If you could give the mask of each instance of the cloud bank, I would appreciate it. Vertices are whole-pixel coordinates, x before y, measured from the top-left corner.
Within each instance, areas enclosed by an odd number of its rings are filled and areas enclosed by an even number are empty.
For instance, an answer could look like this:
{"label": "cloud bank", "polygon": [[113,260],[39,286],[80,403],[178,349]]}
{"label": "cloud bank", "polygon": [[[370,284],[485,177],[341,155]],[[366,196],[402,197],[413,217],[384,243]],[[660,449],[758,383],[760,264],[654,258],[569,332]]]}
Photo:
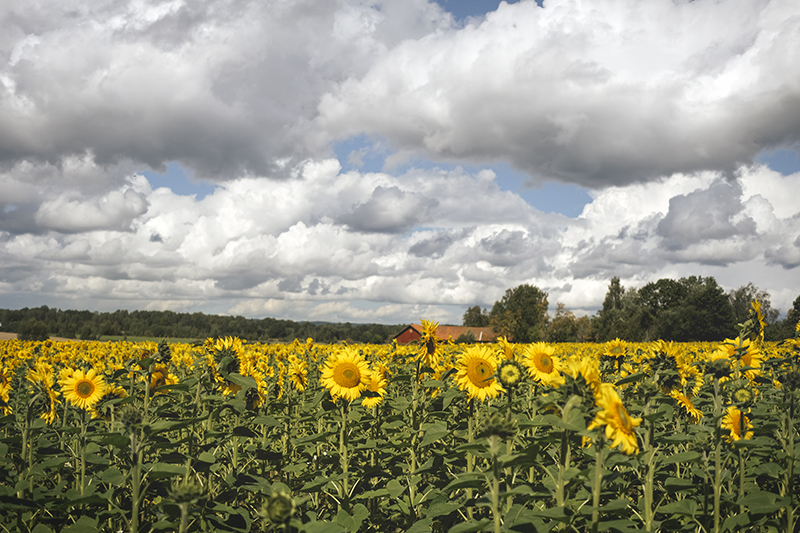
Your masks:
{"label": "cloud bank", "polygon": [[[800,264],[800,211],[791,192],[800,190],[800,173],[782,175],[755,161],[764,152],[800,149],[800,6],[788,0],[666,1],[607,0],[598,4],[566,0],[504,4],[483,17],[459,23],[438,4],[426,0],[246,1],[65,1],[0,6],[0,306],[43,305],[89,309],[144,308],[231,313],[299,319],[400,323],[423,317],[457,324],[467,305],[491,306],[508,287],[534,283],[571,309],[591,313],[599,306],[612,275],[635,287],[664,276],[713,275],[728,289],[752,282],[772,293],[774,306],[785,310],[797,295],[797,269]],[[577,218],[536,210],[515,191],[505,190],[492,165],[505,162],[528,175],[531,187],[548,181],[581,185],[593,198]],[[202,198],[154,187],[140,172],[164,168],[175,161],[216,190]],[[336,146],[355,140],[361,144],[349,154],[350,171],[333,157]],[[359,170],[366,156],[385,156],[382,170]]]}

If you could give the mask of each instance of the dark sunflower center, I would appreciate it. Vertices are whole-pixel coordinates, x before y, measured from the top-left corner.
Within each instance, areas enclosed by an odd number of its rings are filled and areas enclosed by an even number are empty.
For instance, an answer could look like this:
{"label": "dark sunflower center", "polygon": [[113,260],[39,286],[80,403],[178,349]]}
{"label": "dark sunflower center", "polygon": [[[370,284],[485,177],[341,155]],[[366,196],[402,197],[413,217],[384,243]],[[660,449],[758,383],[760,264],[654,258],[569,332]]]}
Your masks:
{"label": "dark sunflower center", "polygon": [[352,363],[346,362],[348,363],[340,363],[337,382],[339,386],[347,388],[353,388],[359,385],[360,381],[360,373],[357,367]]}
{"label": "dark sunflower center", "polygon": [[76,392],[78,396],[85,399],[91,396],[95,389],[94,385],[91,381],[83,380],[77,383],[76,388]]}
{"label": "dark sunflower center", "polygon": [[550,373],[553,367],[552,359],[548,355],[544,354],[539,354],[536,360],[537,362],[537,368],[541,371],[546,373]]}
{"label": "dark sunflower center", "polygon": [[627,413],[624,407],[621,404],[616,406],[617,415],[620,421],[622,426],[626,432],[630,432],[632,429],[632,424],[630,418]]}

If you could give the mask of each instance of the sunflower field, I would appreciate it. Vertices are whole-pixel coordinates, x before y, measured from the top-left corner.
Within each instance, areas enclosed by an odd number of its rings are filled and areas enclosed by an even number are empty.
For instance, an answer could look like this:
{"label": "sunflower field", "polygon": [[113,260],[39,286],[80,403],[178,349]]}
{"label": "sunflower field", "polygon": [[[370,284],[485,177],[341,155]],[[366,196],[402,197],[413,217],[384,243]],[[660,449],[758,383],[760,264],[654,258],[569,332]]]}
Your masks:
{"label": "sunflower field", "polygon": [[318,345],[310,339],[289,344],[251,344],[229,336],[195,344],[108,342],[0,342],[0,531],[49,532],[251,531],[320,532],[598,532],[797,532],[797,415],[800,390],[800,335],[780,344],[764,342],[761,312],[756,304],[737,338],[718,343],[683,343],[515,344],[503,338],[493,344],[456,344],[436,338],[436,324],[422,320],[425,335],[417,345]]}

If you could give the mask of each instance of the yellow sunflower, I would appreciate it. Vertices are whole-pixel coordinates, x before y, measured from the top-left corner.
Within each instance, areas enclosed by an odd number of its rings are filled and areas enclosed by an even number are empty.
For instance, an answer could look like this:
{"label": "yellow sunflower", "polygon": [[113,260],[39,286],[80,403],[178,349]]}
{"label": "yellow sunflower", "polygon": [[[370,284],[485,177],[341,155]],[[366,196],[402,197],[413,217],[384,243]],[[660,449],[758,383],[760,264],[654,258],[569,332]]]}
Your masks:
{"label": "yellow sunflower", "polygon": [[375,407],[381,403],[386,392],[386,387],[388,383],[383,373],[382,372],[373,370],[371,378],[366,390],[376,393],[379,396],[365,396],[362,400],[362,405],[367,408],[371,408]]}
{"label": "yellow sunflower", "polygon": [[673,390],[668,394],[676,400],[681,410],[691,418],[692,423],[697,423],[704,416],[702,412],[694,406],[693,402],[684,394],[677,390]]}
{"label": "yellow sunflower", "polygon": [[617,359],[624,358],[627,352],[627,342],[616,337],[613,341],[609,341],[605,344],[604,355]]}
{"label": "yellow sunflower", "polygon": [[642,418],[633,418],[629,415],[613,385],[609,384],[602,384],[599,388],[596,398],[597,405],[602,409],[587,428],[591,430],[605,425],[606,438],[610,441],[612,447],[620,447],[626,454],[630,455],[637,452],[639,448],[635,430],[642,422]]}
{"label": "yellow sunflower", "polygon": [[531,378],[544,384],[556,386],[562,384],[564,381],[560,373],[561,367],[561,362],[558,357],[554,355],[554,348],[542,342],[526,345],[523,350],[523,362],[526,367]]}
{"label": "yellow sunflower", "polygon": [[514,359],[515,344],[508,341],[506,336],[497,337],[497,342],[500,348],[500,351],[502,355],[501,359],[512,360]]}
{"label": "yellow sunflower", "polygon": [[503,388],[511,389],[520,383],[523,378],[523,373],[520,365],[514,359],[504,359],[498,364],[497,371],[497,378]]}
{"label": "yellow sunflower", "polygon": [[458,360],[456,376],[456,383],[459,389],[466,391],[470,399],[477,399],[483,401],[487,398],[493,398],[503,391],[502,387],[494,377],[497,365],[496,358],[489,347],[481,345],[473,345],[466,348]]}
{"label": "yellow sunflower", "polygon": [[359,350],[351,347],[345,347],[339,353],[331,354],[321,369],[321,384],[326,387],[334,398],[341,398],[352,401],[360,397],[362,392],[366,389],[371,378],[371,371]]}
{"label": "yellow sunflower", "polygon": [[151,391],[161,386],[177,384],[179,380],[175,374],[170,373],[167,367],[161,364],[155,364],[150,379],[150,387]]}
{"label": "yellow sunflower", "polygon": [[729,406],[721,421],[721,428],[730,431],[725,437],[727,441],[732,442],[742,439],[751,439],[753,435],[753,426],[749,418],[745,415],[737,408],[733,406]]}
{"label": "yellow sunflower", "polygon": [[290,358],[290,363],[288,371],[289,375],[289,380],[296,390],[302,392],[307,388],[308,382],[308,371],[306,361],[295,357]]}
{"label": "yellow sunflower", "polygon": [[95,405],[90,410],[91,416],[93,419],[98,418],[106,420],[111,420],[113,414],[115,409],[115,403],[111,401],[122,399],[128,396],[126,391],[123,387],[107,385],[106,387],[106,391]]}
{"label": "yellow sunflower", "polygon": [[67,401],[79,408],[84,409],[89,409],[95,405],[105,393],[106,385],[102,376],[98,376],[94,368],[85,373],[82,369],[75,370],[69,377],[59,380],[61,387],[61,391]]}
{"label": "yellow sunflower", "polygon": [[9,415],[13,413],[12,409],[9,403],[10,399],[10,394],[11,389],[10,384],[0,381],[0,412],[5,416]]}
{"label": "yellow sunflower", "polygon": [[433,368],[436,360],[436,351],[438,344],[438,338],[436,333],[439,323],[435,323],[425,320],[420,321],[423,330],[420,342],[421,342],[419,352],[421,359],[422,366]]}

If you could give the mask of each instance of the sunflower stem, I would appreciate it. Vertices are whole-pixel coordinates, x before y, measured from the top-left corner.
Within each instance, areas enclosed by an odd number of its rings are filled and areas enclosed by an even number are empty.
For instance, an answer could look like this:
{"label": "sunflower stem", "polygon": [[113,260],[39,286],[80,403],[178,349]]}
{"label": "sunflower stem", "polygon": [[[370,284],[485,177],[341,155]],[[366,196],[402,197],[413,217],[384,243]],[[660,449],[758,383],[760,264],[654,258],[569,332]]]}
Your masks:
{"label": "sunflower stem", "polygon": [[596,443],[595,470],[595,475],[592,490],[593,501],[592,514],[592,533],[597,533],[599,525],[599,508],[601,492],[601,486],[603,474],[603,450],[605,443],[604,433],[601,431]]}
{"label": "sunflower stem", "polygon": [[789,391],[789,406],[788,413],[784,413],[783,419],[784,423],[784,431],[786,435],[788,464],[786,471],[786,490],[789,502],[786,508],[786,533],[794,533],[794,507],[793,474],[795,459],[794,430],[795,390]]}
{"label": "sunflower stem", "polygon": [[501,529],[502,521],[499,505],[499,485],[500,471],[498,458],[500,443],[500,437],[497,435],[491,435],[489,438],[489,445],[492,462],[492,479],[491,486],[492,512],[494,524],[494,533],[500,533]]}
{"label": "sunflower stem", "polygon": [[340,465],[344,476],[341,483],[339,492],[340,502],[340,509],[349,510],[349,491],[348,486],[349,462],[347,444],[347,400],[341,400],[340,407],[341,416],[342,416],[340,432]]}
{"label": "sunflower stem", "polygon": [[721,429],[722,407],[720,393],[720,385],[719,378],[715,376],[713,381],[714,391],[714,402],[715,418],[716,422],[715,426],[714,455],[714,465],[715,473],[713,483],[714,495],[713,493],[714,533],[720,533],[720,506],[722,482],[721,437]]}
{"label": "sunflower stem", "polygon": [[[471,398],[468,402],[468,429],[467,440],[470,445],[474,440],[474,418],[473,401]],[[466,466],[468,474],[473,472],[474,466],[474,458],[471,452],[467,450],[466,457],[467,466]],[[466,488],[467,501],[472,500],[473,493],[472,488]],[[473,508],[471,504],[467,508],[468,517],[471,521],[473,518]]]}
{"label": "sunflower stem", "polygon": [[86,410],[82,409],[80,417],[81,423],[80,446],[81,450],[80,463],[80,492],[81,496],[85,496],[86,481],[85,483],[86,463],[86,433],[87,429],[86,416]]}

